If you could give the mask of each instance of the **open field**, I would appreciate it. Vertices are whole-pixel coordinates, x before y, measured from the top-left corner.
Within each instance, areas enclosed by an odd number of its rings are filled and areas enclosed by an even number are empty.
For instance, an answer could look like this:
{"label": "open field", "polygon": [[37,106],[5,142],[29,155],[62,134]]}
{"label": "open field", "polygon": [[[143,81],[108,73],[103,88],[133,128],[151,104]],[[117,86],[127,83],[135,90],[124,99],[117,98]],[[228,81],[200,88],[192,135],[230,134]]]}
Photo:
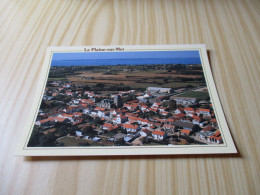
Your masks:
{"label": "open field", "polygon": [[85,85],[91,85],[89,86],[95,85],[99,83],[105,84],[107,86],[123,85],[131,87],[132,89],[139,88],[146,88],[151,86],[156,87],[168,87],[175,88],[186,87],[187,85],[191,85],[194,87],[205,84],[206,83],[200,82],[185,82],[170,80],[167,81],[169,82],[164,82],[163,79],[159,79],[147,80],[143,79],[129,80],[121,80],[103,79],[81,80],[75,79],[75,77],[72,77],[68,79],[74,84]]}
{"label": "open field", "polygon": [[64,144],[65,148],[66,146],[69,147],[84,146],[84,144],[89,144],[88,147],[95,146],[101,146],[101,144],[96,142],[85,140],[86,139],[77,138],[73,136],[66,136],[59,138],[59,142],[65,143]]}
{"label": "open field", "polygon": [[66,78],[48,78],[48,81],[65,81],[69,79]]}
{"label": "open field", "polygon": [[115,74],[105,74],[103,69],[100,69],[100,73],[96,68],[95,71],[79,72],[73,76],[69,76],[68,78],[73,84],[84,85],[94,86],[100,83],[104,84],[108,87],[115,86],[128,86],[134,89],[144,89],[151,86],[158,87],[166,87],[175,88],[186,87],[189,85],[194,87],[205,84],[202,80],[203,74],[197,75],[190,75],[176,74],[173,72],[170,73],[166,71],[151,70],[147,72],[118,72]]}
{"label": "open field", "polygon": [[209,97],[209,93],[207,92],[189,91],[191,92],[184,93],[180,95],[177,96],[182,97],[193,97],[199,99],[207,99]]}
{"label": "open field", "polygon": [[103,72],[81,72],[76,75],[79,77],[90,77],[97,78],[95,77],[110,78],[126,78],[137,77],[141,77],[143,78],[145,74],[145,78],[150,78],[163,77],[161,78],[173,77],[178,78],[176,77],[189,78],[199,78],[203,75],[187,75],[181,74],[171,73],[164,71],[157,71],[153,70],[155,71],[135,72],[119,72],[116,74],[106,74]]}
{"label": "open field", "polygon": [[48,81],[71,81],[72,84],[79,85],[83,85],[88,87],[92,90],[103,91],[115,89],[122,90],[127,90],[132,89],[144,91],[148,87],[164,87],[176,89],[181,88],[188,88],[197,87],[201,85],[205,85],[203,73],[199,66],[193,67],[188,67],[181,65],[142,65],[138,66],[132,65],[118,65],[116,66],[98,66],[78,67],[74,66],[68,67],[53,67],[50,72]]}

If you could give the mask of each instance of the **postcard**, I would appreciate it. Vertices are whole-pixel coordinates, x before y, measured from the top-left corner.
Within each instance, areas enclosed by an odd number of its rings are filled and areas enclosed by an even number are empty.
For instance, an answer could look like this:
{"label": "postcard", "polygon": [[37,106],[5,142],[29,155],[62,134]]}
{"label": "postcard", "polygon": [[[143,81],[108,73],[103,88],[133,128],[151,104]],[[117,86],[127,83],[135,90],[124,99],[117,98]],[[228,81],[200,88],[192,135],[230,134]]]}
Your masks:
{"label": "postcard", "polygon": [[28,156],[85,156],[108,155],[156,155],[233,153],[237,152],[232,139],[217,92],[207,56],[205,45],[141,45],[139,46],[91,46],[69,47],[51,47],[47,49],[42,71],[39,81],[39,85],[17,154]]}

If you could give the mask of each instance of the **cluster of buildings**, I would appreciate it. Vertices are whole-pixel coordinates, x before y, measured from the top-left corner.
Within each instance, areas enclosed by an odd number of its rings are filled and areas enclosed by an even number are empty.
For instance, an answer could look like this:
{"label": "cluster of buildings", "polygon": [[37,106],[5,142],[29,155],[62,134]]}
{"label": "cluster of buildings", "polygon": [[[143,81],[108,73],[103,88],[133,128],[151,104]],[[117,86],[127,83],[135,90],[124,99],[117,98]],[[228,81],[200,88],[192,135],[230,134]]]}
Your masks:
{"label": "cluster of buildings", "polygon": [[[52,128],[55,123],[60,122],[69,123],[76,126],[85,123],[84,116],[88,116],[93,118],[100,117],[102,124],[90,124],[98,134],[91,140],[100,141],[106,137],[106,141],[115,142],[122,140],[130,145],[142,145],[144,140],[164,141],[168,141],[169,145],[172,136],[185,137],[190,137],[199,142],[207,144],[221,144],[223,142],[214,113],[210,102],[204,102],[204,108],[200,107],[196,98],[172,96],[172,88],[167,88],[149,87],[143,92],[137,92],[134,90],[119,92],[109,95],[96,94],[92,91],[76,90],[71,84],[62,82],[53,82],[46,89],[43,100],[55,101],[57,96],[70,96],[70,101],[58,108],[54,107],[46,111],[40,110],[36,121],[35,125],[44,129]],[[76,131],[75,136],[85,139],[92,139],[87,135],[85,135],[80,128]],[[126,101],[125,100],[130,96],[136,98]],[[100,101],[96,101],[98,97]],[[109,136],[105,136],[107,133]]]}

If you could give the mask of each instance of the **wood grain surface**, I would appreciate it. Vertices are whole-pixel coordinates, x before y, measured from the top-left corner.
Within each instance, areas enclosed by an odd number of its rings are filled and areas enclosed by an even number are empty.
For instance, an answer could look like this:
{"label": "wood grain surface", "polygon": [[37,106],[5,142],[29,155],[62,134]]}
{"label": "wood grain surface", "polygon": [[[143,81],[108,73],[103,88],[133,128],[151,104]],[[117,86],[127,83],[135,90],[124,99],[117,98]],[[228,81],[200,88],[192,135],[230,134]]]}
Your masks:
{"label": "wood grain surface", "polygon": [[[163,194],[179,194],[184,195],[203,194],[260,194],[260,161],[259,157],[260,105],[260,66],[259,62],[260,42],[260,1],[220,0],[181,0],[177,1],[169,0],[141,0],[137,1],[123,0],[100,0],[96,1],[78,0],[55,0],[51,1],[39,0],[32,1],[24,0],[0,0],[0,162],[0,194],[66,194]],[[47,46],[111,45],[160,44],[200,44],[206,44],[214,77],[224,111],[233,137],[239,151],[239,155],[201,155],[179,156],[91,157],[23,157],[14,155],[31,107],[31,103],[34,97],[45,53]]]}

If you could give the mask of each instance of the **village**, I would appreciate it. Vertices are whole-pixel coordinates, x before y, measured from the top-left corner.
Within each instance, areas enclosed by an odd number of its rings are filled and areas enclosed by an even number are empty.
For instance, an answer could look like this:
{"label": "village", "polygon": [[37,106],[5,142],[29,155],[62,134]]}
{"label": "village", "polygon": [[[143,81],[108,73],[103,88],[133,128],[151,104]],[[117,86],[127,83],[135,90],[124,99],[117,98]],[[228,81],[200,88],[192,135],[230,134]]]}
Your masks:
{"label": "village", "polygon": [[206,85],[195,88],[183,88],[177,89],[158,87],[148,87],[143,91],[131,90],[107,92],[88,91],[83,88],[68,81],[53,81],[47,83],[42,102],[35,124],[31,138],[28,144],[30,146],[58,146],[62,147],[85,146],[141,146],[164,145],[216,144],[222,144],[223,142],[213,108],[209,98],[205,99],[198,99],[195,97],[186,97],[180,96],[183,92],[200,90],[207,91]]}

